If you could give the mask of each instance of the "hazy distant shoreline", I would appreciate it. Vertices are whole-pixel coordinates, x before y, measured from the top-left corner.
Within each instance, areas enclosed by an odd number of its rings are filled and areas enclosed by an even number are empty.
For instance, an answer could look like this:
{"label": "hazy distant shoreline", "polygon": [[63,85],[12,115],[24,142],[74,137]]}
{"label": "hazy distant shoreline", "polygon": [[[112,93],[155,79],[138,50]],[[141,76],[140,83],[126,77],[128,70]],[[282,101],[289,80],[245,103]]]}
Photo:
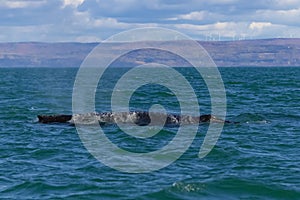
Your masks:
{"label": "hazy distant shoreline", "polygon": [[[206,50],[214,60],[218,67],[231,67],[258,66],[262,67],[277,66],[287,67],[290,66],[300,66],[300,39],[294,38],[288,39],[271,39],[251,40],[229,41],[198,41]],[[83,60],[93,48],[100,43],[77,43],[73,42],[53,43],[27,42],[17,42],[15,43],[0,43],[0,67],[79,67]],[[153,50],[145,50],[130,53],[126,56],[119,59],[115,65],[120,66],[135,66],[140,63],[155,62],[159,63],[162,61],[170,66],[185,66],[186,64],[183,60],[169,55],[168,52],[160,52]],[[180,48],[175,43],[173,48]]]}

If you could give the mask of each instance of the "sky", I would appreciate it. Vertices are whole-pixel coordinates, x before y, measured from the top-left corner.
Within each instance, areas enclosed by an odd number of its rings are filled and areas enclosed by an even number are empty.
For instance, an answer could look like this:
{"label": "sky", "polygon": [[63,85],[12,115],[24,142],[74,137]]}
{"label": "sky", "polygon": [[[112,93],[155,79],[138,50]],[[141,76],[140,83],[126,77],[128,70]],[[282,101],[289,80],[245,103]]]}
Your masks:
{"label": "sky", "polygon": [[210,41],[217,40],[236,40],[251,39],[274,38],[300,38],[300,0],[0,0],[0,42],[27,42],[31,41],[44,42],[98,42],[106,39],[114,34],[127,30],[135,28],[152,27],[161,27],[176,30],[198,40]]}

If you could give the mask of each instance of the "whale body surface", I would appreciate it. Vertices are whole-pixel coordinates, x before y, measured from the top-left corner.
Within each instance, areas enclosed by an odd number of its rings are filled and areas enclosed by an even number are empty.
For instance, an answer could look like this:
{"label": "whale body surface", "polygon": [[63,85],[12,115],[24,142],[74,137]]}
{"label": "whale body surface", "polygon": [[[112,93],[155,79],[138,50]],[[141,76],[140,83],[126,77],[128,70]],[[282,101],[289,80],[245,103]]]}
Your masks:
{"label": "whale body surface", "polygon": [[133,123],[140,126],[151,125],[176,125],[193,124],[197,124],[207,122],[230,123],[230,121],[220,119],[214,116],[209,114],[197,116],[192,116],[172,114],[158,113],[152,113],[141,111],[136,111],[132,112],[126,112],[114,113],[110,112],[96,113],[76,114],[70,115],[38,115],[38,121],[41,123],[62,123],[79,124],[83,124],[90,125],[99,123],[102,124],[129,123],[127,124]]}

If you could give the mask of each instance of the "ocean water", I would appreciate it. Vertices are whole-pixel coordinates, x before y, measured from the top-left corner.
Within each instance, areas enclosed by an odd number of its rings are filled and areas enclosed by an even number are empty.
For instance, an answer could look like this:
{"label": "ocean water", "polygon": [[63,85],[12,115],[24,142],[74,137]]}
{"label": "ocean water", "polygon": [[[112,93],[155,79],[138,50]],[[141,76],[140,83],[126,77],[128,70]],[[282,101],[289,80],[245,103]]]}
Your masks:
{"label": "ocean water", "polygon": [[[74,126],[66,124],[41,124],[37,122],[37,114],[72,114],[72,94],[75,77],[78,69],[72,68],[0,68],[0,199],[196,199],[300,199],[300,68],[219,68],[226,89],[227,101],[227,120],[241,122],[237,124],[226,124],[215,147],[205,158],[199,159],[198,153],[208,126],[204,124],[200,126],[197,135],[189,149],[177,160],[166,168],[149,173],[135,174],[121,172],[107,167],[92,156],[83,145]],[[103,128],[107,137],[124,149],[136,152],[150,152],[162,147],[173,138],[178,129],[174,127],[166,127],[152,140],[144,140],[131,138],[122,133],[118,126],[111,125]],[[180,109],[177,99],[168,88],[155,85],[145,85],[137,90],[131,98],[130,105],[131,110],[148,110],[152,104],[161,104],[169,112],[178,113]],[[96,111],[110,111],[110,95],[117,80],[129,69],[125,68],[113,68],[107,71],[96,95]],[[208,114],[211,108],[209,94],[203,81],[192,68],[179,68],[178,71],[183,74],[193,87],[199,100],[201,114]]]}

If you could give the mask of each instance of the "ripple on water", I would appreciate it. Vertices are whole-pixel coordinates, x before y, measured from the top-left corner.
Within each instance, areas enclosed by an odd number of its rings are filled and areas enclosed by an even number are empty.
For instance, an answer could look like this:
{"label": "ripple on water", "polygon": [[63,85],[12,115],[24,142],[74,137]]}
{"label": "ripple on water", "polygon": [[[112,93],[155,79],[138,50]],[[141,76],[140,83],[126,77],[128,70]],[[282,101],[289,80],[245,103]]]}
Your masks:
{"label": "ripple on water", "polygon": [[[300,199],[300,181],[299,108],[300,68],[220,68],[227,92],[228,120],[242,122],[238,124],[226,124],[214,149],[203,159],[198,159],[198,153],[209,125],[201,126],[191,148],[178,160],[166,168],[149,174],[127,174],[113,170],[97,161],[84,147],[74,127],[66,125],[50,124],[39,124],[36,120],[37,114],[70,114],[72,110],[72,89],[77,69],[0,69],[1,80],[0,97],[0,199],[193,199]],[[138,152],[147,152],[161,147],[173,138],[178,129],[166,128],[162,134],[148,140],[139,140],[128,137],[116,126],[104,127],[108,137],[121,147]],[[150,103],[163,103],[170,111],[179,112],[178,103],[171,92],[166,90],[156,91],[159,87],[155,86],[155,90],[148,92],[150,86],[141,88],[132,99],[131,108],[138,109],[148,109]],[[209,95],[203,80],[199,81],[200,77],[194,77],[195,73],[186,67],[177,71],[183,71],[194,86],[200,103],[201,114],[210,113]],[[108,72],[109,78],[102,83],[105,90],[104,94],[97,95],[97,109],[109,111],[111,101],[107,98],[113,88],[114,78],[120,77],[120,73],[128,71],[123,69],[112,69]],[[42,79],[50,84],[39,84]],[[144,101],[147,95],[151,98]],[[187,98],[185,103],[190,104]]]}

